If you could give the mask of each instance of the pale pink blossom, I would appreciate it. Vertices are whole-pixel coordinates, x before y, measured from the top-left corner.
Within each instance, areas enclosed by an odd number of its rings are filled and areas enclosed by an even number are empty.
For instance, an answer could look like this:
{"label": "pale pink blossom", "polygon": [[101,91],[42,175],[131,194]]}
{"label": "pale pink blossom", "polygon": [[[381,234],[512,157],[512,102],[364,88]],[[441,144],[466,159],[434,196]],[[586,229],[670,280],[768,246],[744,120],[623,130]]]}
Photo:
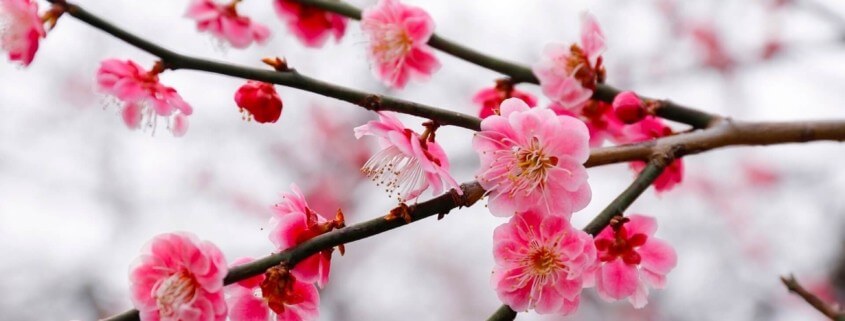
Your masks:
{"label": "pale pink blossom", "polygon": [[39,46],[39,40],[47,35],[41,18],[38,14],[38,6],[36,1],[30,0],[0,0],[0,49],[7,52],[10,60],[19,62],[22,66],[28,66],[33,60]]}
{"label": "pale pink blossom", "polygon": [[618,118],[613,109],[611,104],[595,100],[590,100],[580,110],[578,114],[555,103],[548,106],[557,114],[569,116],[577,118],[585,123],[589,131],[591,147],[601,147],[605,141],[618,142],[624,140],[624,132],[625,124]]}
{"label": "pale pink blossom", "polygon": [[[281,272],[276,268],[271,268],[266,275],[259,275],[239,282],[230,286],[226,291],[228,295],[229,315],[231,321],[270,321],[272,313],[276,315],[275,320],[280,321],[305,321],[316,320],[319,315],[319,295],[316,287],[312,284],[300,281],[291,275]],[[239,265],[251,262],[252,258],[240,258],[232,265]],[[275,279],[267,282],[268,276]]]}
{"label": "pale pink blossom", "polygon": [[640,215],[631,215],[624,219],[615,218],[595,239],[600,265],[595,272],[596,289],[600,297],[609,301],[618,300],[626,298],[635,308],[641,308],[646,305],[649,288],[662,289],[666,284],[666,275],[677,265],[677,257],[674,249],[666,242],[653,236],[657,228],[656,219]]}
{"label": "pale pink blossom", "polygon": [[321,47],[330,36],[333,36],[337,42],[343,37],[346,29],[347,19],[341,15],[323,10],[316,7],[300,3],[294,0],[277,0],[273,2],[275,10],[279,17],[286,22],[289,30],[301,41],[308,47]]}
{"label": "pale pink blossom", "polygon": [[473,147],[481,158],[481,168],[476,176],[479,182],[489,193],[488,209],[496,216],[507,216],[536,207],[545,213],[569,217],[573,212],[584,208],[590,202],[591,192],[584,163],[589,156],[589,132],[583,122],[570,116],[560,116],[548,109],[530,108],[522,100],[511,98],[501,104],[501,115],[494,115],[482,120],[481,129],[473,139]]}
{"label": "pale pink blossom", "polygon": [[223,280],[227,273],[226,261],[220,250],[210,242],[198,240],[194,235],[187,233],[170,233],[157,236],[146,246],[130,273],[130,284],[131,298],[135,307],[139,312],[141,321],[159,321],[205,320],[222,321],[226,319],[227,309],[223,289]]}
{"label": "pale pink blossom", "polygon": [[578,307],[585,277],[596,267],[596,249],[590,236],[584,232],[573,228],[565,216],[549,215],[537,211],[519,212],[511,218],[509,222],[496,228],[494,232],[494,252],[495,266],[492,276],[492,283],[500,299],[516,311],[525,311],[532,308],[538,313],[567,315],[575,311]]}
{"label": "pale pink blossom", "polygon": [[499,107],[504,100],[510,98],[517,98],[523,100],[530,107],[535,107],[537,104],[537,99],[531,93],[520,91],[515,89],[513,84],[509,81],[497,81],[496,85],[491,88],[484,88],[474,95],[473,102],[480,106],[479,117],[483,119],[491,115],[498,115],[500,112]]}
{"label": "pale pink blossom", "polygon": [[254,22],[249,18],[238,13],[236,7],[240,0],[234,0],[230,3],[226,4],[220,4],[213,0],[192,0],[187,11],[186,16],[197,21],[197,29],[200,31],[207,31],[219,39],[229,42],[233,47],[242,49],[247,47],[253,43],[264,43],[270,37],[270,30],[266,27],[260,24]]}
{"label": "pale pink blossom", "polygon": [[146,121],[146,125],[154,128],[158,117],[163,117],[168,120],[169,126],[174,135],[179,136],[184,133],[187,128],[187,116],[192,113],[192,109],[173,88],[162,85],[159,81],[158,75],[164,69],[161,63],[157,63],[150,72],[131,60],[123,61],[115,59],[107,59],[102,62],[97,74],[97,81],[99,90],[124,102],[121,113],[123,119],[128,128],[137,129]]}
{"label": "pale pink blossom", "polygon": [[362,29],[369,42],[368,49],[368,55],[372,64],[375,76],[388,86],[399,89],[403,88],[411,78],[426,79],[440,67],[440,63],[427,43],[434,31],[434,22],[427,12],[420,8],[403,4],[398,0],[380,0],[376,5],[363,11],[361,22]]}
{"label": "pale pink blossom", "polygon": [[282,111],[283,105],[282,101],[275,89],[273,84],[250,80],[236,91],[234,98],[236,103],[242,112],[248,113],[249,117],[260,123],[273,123],[278,120]]}
{"label": "pale pink blossom", "polygon": [[[652,116],[647,116],[640,122],[625,127],[623,137],[623,142],[630,143],[647,141],[674,134],[672,129],[665,125],[659,118]],[[654,184],[655,190],[659,193],[670,190],[683,181],[684,164],[682,159],[676,159],[670,165],[666,167],[661,175],[655,180]],[[643,161],[635,161],[630,163],[631,168],[638,173],[643,170],[647,164]]]}
{"label": "pale pink blossom", "polygon": [[581,45],[576,44],[568,45],[561,43],[550,43],[544,48],[543,56],[539,62],[532,66],[532,70],[540,82],[543,93],[553,101],[565,108],[577,113],[591,97],[596,87],[597,82],[603,81],[605,71],[602,62],[601,55],[605,48],[604,36],[596,20],[592,15],[586,13],[582,15],[581,38]]}
{"label": "pale pink blossom", "polygon": [[[340,213],[335,221],[328,221],[311,209],[297,186],[292,183],[291,188],[292,192],[282,194],[283,201],[273,206],[274,214],[271,220],[271,231],[269,237],[279,251],[286,250],[317,236],[336,228],[343,226],[343,218]],[[316,283],[322,288],[328,281],[333,247],[317,253],[301,261],[290,272],[298,279],[307,283]]]}
{"label": "pale pink blossom", "polygon": [[431,186],[433,195],[443,193],[444,184],[448,188],[454,188],[459,194],[462,192],[454,178],[449,173],[449,161],[444,151],[434,140],[434,132],[430,127],[421,135],[407,128],[390,112],[379,112],[379,120],[370,122],[354,129],[356,138],[360,138],[366,135],[376,136],[383,149],[372,156],[363,167],[361,171],[386,190],[389,194],[394,195],[402,202],[416,199],[427,189]]}

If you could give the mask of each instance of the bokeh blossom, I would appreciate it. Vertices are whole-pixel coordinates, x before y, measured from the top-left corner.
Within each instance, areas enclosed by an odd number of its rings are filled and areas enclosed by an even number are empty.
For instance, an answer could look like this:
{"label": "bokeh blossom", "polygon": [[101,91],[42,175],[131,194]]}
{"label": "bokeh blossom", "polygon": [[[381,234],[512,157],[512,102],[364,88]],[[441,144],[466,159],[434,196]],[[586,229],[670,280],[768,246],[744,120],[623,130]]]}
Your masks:
{"label": "bokeh blossom", "polygon": [[321,47],[330,36],[335,38],[337,42],[343,37],[346,29],[347,19],[343,16],[292,0],[275,0],[274,5],[275,11],[282,20],[285,21],[291,33],[295,36],[308,47]]}
{"label": "bokeh blossom", "polygon": [[368,55],[372,64],[375,76],[388,86],[399,89],[403,88],[411,78],[426,79],[438,69],[440,65],[432,50],[427,44],[434,31],[434,22],[427,12],[420,8],[403,4],[398,0],[381,0],[374,6],[363,11],[361,22],[362,29],[369,42],[368,47]]}
{"label": "bokeh blossom", "polygon": [[589,156],[589,132],[584,123],[570,116],[559,116],[549,109],[531,108],[521,100],[512,97],[501,104],[501,115],[494,115],[482,120],[481,129],[473,139],[473,147],[481,158],[481,167],[476,176],[479,182],[489,193],[488,207],[495,216],[507,216],[536,207],[547,213],[569,217],[571,213],[585,207],[591,199],[591,192],[584,163]]}
{"label": "bokeh blossom", "polygon": [[22,66],[27,66],[32,62],[39,47],[39,41],[47,35],[41,18],[38,14],[38,6],[36,1],[30,0],[0,0],[0,49],[7,52],[10,60],[19,62]]}
{"label": "bokeh blossom", "polygon": [[194,0],[190,3],[186,16],[197,21],[197,28],[201,31],[207,31],[217,38],[226,41],[236,48],[242,49],[247,47],[253,43],[264,43],[270,37],[270,30],[266,27],[260,24],[254,22],[248,17],[239,14],[236,7],[240,0],[234,0],[230,3],[226,4],[220,4],[212,0]]}
{"label": "bokeh blossom", "polygon": [[223,291],[223,280],[227,273],[227,268],[225,258],[218,248],[210,242],[198,240],[194,235],[187,233],[170,233],[157,236],[147,245],[130,273],[131,288],[131,296],[134,306],[139,310],[141,321],[167,321],[200,320],[225,321],[227,313],[227,307]]}

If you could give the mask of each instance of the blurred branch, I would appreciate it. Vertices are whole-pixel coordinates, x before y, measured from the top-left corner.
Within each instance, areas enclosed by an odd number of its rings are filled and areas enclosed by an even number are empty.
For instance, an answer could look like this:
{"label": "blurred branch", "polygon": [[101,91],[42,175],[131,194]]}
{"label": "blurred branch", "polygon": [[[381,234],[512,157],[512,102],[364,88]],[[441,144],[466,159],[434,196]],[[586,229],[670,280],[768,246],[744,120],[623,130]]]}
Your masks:
{"label": "blurred branch", "polygon": [[[674,157],[669,154],[655,154],[643,170],[632,183],[589,223],[583,230],[589,234],[594,236],[601,232],[610,222],[613,217],[623,215],[624,211],[656,180],[667,166],[673,161]],[[508,305],[503,305],[496,311],[486,321],[510,321],[515,319],[517,312],[513,311]]]}
{"label": "blurred branch", "polygon": [[[535,76],[529,67],[485,54],[433,33],[428,43],[432,47],[455,57],[477,65],[500,73],[509,77],[515,83],[528,83],[539,84],[539,80]],[[690,125],[696,128],[705,128],[719,116],[714,115],[683,106],[669,101],[643,97],[647,100],[653,100],[657,102],[654,112],[659,117]],[[361,10],[344,2],[332,0],[295,0],[301,3],[314,6],[329,11],[334,12],[353,19],[361,20]],[[597,84],[597,88],[594,92],[592,98],[610,103],[621,90],[615,88],[605,84]]]}
{"label": "blurred branch", "polygon": [[386,110],[408,114],[430,119],[442,125],[452,125],[473,130],[480,130],[480,118],[460,113],[383,95],[360,91],[329,83],[303,75],[294,70],[282,71],[267,70],[229,64],[183,55],[169,50],[137,36],[110,23],[74,4],[66,3],[62,0],[48,0],[52,3],[64,6],[66,12],[79,20],[116,37],[134,46],[160,58],[168,69],[184,69],[204,71],[236,77],[261,81],[299,89],[349,102],[369,110],[377,111]]}
{"label": "blurred branch", "polygon": [[781,281],[787,288],[791,292],[801,297],[814,308],[832,320],[837,321],[845,321],[845,313],[837,307],[829,305],[822,300],[817,296],[810,292],[800,285],[796,278],[792,275],[788,276],[781,276]]}

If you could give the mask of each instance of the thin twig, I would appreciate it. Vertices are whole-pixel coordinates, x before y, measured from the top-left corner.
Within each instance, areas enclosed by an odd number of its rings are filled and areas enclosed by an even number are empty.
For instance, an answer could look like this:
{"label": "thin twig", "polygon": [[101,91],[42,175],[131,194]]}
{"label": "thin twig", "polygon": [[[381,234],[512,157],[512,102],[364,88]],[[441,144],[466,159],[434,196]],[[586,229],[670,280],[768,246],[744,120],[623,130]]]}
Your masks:
{"label": "thin twig", "polygon": [[49,0],[53,2],[64,6],[67,13],[83,22],[114,36],[136,47],[160,58],[168,69],[183,69],[204,71],[241,78],[261,81],[303,90],[345,101],[373,111],[385,110],[394,111],[417,116],[433,120],[442,125],[452,125],[478,131],[480,127],[480,119],[476,117],[384,95],[360,91],[326,82],[306,76],[294,70],[284,71],[267,70],[224,63],[180,54],[155,44],[125,30],[85,10],[80,6],[70,3],[64,3],[59,0]]}
{"label": "thin twig", "polygon": [[[434,33],[428,42],[431,47],[468,62],[500,73],[507,76],[515,83],[528,83],[539,84],[539,81],[528,66],[523,65],[489,55],[465,46]],[[643,97],[644,99],[656,101],[657,104],[653,111],[658,117],[690,125],[695,128],[707,128],[718,116],[665,100]],[[361,20],[361,10],[345,2],[332,0],[295,0],[301,3],[313,6],[357,20]],[[592,98],[598,100],[610,103],[621,90],[605,84],[598,84]]]}
{"label": "thin twig", "polygon": [[788,276],[782,276],[780,279],[790,292],[794,293],[804,299],[808,304],[832,320],[837,321],[845,321],[845,312],[838,308],[832,306],[826,303],[817,296],[804,288],[792,274]]}

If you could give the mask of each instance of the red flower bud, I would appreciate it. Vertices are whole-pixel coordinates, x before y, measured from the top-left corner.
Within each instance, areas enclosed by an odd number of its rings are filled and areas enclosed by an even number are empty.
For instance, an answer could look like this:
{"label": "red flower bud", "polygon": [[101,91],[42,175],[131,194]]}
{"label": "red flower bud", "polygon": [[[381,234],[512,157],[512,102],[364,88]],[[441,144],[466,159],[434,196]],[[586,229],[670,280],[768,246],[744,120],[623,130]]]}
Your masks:
{"label": "red flower bud", "polygon": [[647,116],[647,114],[642,101],[636,94],[630,91],[625,91],[616,96],[612,104],[617,118],[626,124],[631,124],[639,122]]}
{"label": "red flower bud", "polygon": [[255,81],[249,81],[235,92],[235,101],[241,110],[249,113],[253,119],[260,123],[271,123],[275,122],[279,119],[283,106],[282,101],[272,84]]}

